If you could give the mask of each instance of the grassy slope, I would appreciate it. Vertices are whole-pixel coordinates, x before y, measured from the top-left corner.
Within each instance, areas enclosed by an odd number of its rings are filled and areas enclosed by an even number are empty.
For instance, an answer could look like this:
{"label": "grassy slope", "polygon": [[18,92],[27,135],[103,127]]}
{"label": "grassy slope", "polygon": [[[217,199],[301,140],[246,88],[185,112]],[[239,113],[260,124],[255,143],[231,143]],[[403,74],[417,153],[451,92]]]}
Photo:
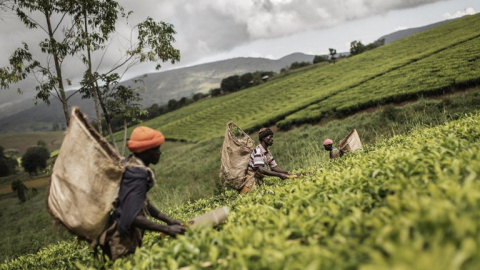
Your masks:
{"label": "grassy slope", "polygon": [[[278,132],[275,137],[275,144],[272,149],[278,162],[284,167],[290,169],[296,169],[316,166],[327,162],[326,152],[322,149],[322,140],[329,137],[337,141],[352,128],[357,128],[364,144],[369,145],[391,137],[396,134],[404,134],[417,125],[438,125],[459,117],[475,110],[480,110],[480,89],[474,89],[469,92],[456,94],[440,99],[425,99],[400,107],[387,106],[370,113],[359,114],[342,120],[332,121],[324,125],[308,125],[286,132]],[[153,168],[158,180],[156,185],[150,192],[150,197],[158,207],[166,211],[200,198],[212,198],[216,193],[217,176],[220,160],[219,150],[222,143],[222,139],[213,139],[205,144],[188,144],[176,142],[167,142],[163,148],[163,153],[161,162]],[[0,202],[3,223],[0,238],[3,239],[0,252],[2,259],[10,258],[27,253],[33,253],[49,244],[56,243],[61,237],[52,231],[52,227],[44,225],[50,223],[51,219],[44,206],[44,189],[42,189],[35,199],[29,200],[23,205],[19,204],[17,198],[13,195],[1,197]],[[17,211],[20,207],[25,212],[19,217]],[[31,214],[36,222],[32,223],[25,221],[31,219]],[[21,234],[17,234],[17,228],[21,228]],[[31,239],[41,239],[41,241],[31,241]]]}
{"label": "grassy slope", "polygon": [[33,194],[31,189],[26,191],[27,202],[21,204],[15,193],[0,196],[0,217],[2,221],[0,224],[0,231],[2,235],[0,238],[1,255],[1,259],[13,258],[21,254],[33,253],[38,252],[39,248],[49,244],[57,243],[73,237],[64,233],[53,226],[52,218],[46,210],[45,203],[45,198],[46,186],[38,188],[37,194]]}
{"label": "grassy slope", "polygon": [[[337,63],[312,69],[290,76],[286,76],[255,87],[217,98],[208,99],[148,121],[141,123],[162,130],[167,138],[194,142],[222,136],[227,122],[232,120],[246,130],[251,131],[263,125],[275,124],[284,118],[309,106],[325,107],[331,112],[347,102],[349,106],[340,110],[350,113],[362,108],[375,104],[390,101],[396,96],[403,98],[416,96],[416,92],[441,91],[461,85],[478,83],[479,77],[477,70],[480,65],[477,55],[480,51],[478,39],[480,35],[480,14],[467,17],[412,36],[408,38],[344,60]],[[304,118],[318,120],[325,111],[320,113],[308,110],[290,122],[295,123]],[[414,76],[420,71],[424,71],[419,78]],[[280,122],[286,127],[288,123]]]}
{"label": "grassy slope", "polygon": [[[272,184],[247,196],[228,197],[222,202],[208,201],[198,202],[200,207],[211,208],[223,203],[228,204],[234,212],[220,231],[208,230],[197,233],[191,232],[177,241],[164,241],[159,245],[155,245],[116,265],[115,269],[154,268],[212,265],[217,269],[304,269],[309,266],[313,269],[390,269],[395,268],[416,269],[475,269],[479,261],[480,227],[476,221],[479,217],[480,196],[478,176],[480,172],[480,113],[469,117],[434,128],[417,130],[408,136],[399,136],[334,163],[319,164],[308,169],[313,173],[307,177],[281,182],[275,179]],[[180,210],[186,211],[196,206],[190,206]]]}
{"label": "grassy slope", "polygon": [[[408,135],[400,136],[366,147],[365,151],[349,155],[335,162],[320,160],[313,166],[302,167],[310,173],[302,178],[283,181],[269,177],[264,187],[244,196],[231,192],[185,204],[168,212],[173,216],[185,220],[221,205],[228,205],[232,212],[227,222],[218,230],[189,231],[186,235],[176,239],[159,238],[157,234],[147,234],[145,247],[129,258],[123,259],[110,266],[115,269],[175,269],[186,266],[196,269],[211,267],[215,269],[458,269],[475,269],[479,262],[480,228],[478,224],[480,201],[478,176],[480,172],[480,112],[472,116],[467,116],[433,128],[418,128]],[[79,246],[70,241],[49,247],[36,254],[30,255],[0,266],[3,270],[39,267],[69,269],[78,261],[82,265],[98,267],[98,262],[93,261],[86,246]],[[312,135],[299,129],[293,136]],[[387,110],[385,114],[378,112],[381,117],[396,115]]]}
{"label": "grassy slope", "polygon": [[[465,93],[460,93],[436,99],[425,99],[400,107],[387,106],[370,113],[359,114],[342,120],[335,120],[323,125],[308,125],[286,132],[278,132],[275,137],[275,144],[272,149],[278,162],[285,168],[296,169],[309,167],[325,163],[327,158],[321,142],[328,137],[338,141],[353,128],[357,129],[364,144],[370,145],[376,142],[381,141],[396,134],[404,134],[417,125],[437,125],[476,110],[480,110],[480,89],[477,88]],[[176,142],[167,142],[162,148],[163,153],[161,162],[153,168],[157,177],[157,184],[150,193],[150,198],[163,210],[173,209],[178,206],[202,198],[210,198],[216,194],[221,143],[223,139],[217,138],[201,144],[188,144]],[[18,256],[22,254],[35,252],[41,248],[65,238],[53,232],[52,227],[45,224],[51,224],[51,219],[44,206],[44,198],[45,192],[42,188],[35,199],[29,200],[23,205],[19,204],[14,194],[0,197],[1,217],[5,226],[0,230],[0,238],[4,240],[0,246],[1,260]],[[24,211],[22,215],[18,215],[19,207]],[[21,234],[18,234],[17,228],[21,228]],[[30,218],[36,222],[27,222]]]}

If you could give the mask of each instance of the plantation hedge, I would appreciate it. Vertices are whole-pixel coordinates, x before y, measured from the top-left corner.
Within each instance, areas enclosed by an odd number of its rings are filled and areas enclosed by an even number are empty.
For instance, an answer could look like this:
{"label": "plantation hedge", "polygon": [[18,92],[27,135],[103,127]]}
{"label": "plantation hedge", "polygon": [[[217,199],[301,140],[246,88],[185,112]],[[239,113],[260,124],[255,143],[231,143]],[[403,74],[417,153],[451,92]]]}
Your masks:
{"label": "plantation hedge", "polygon": [[[304,169],[305,177],[283,181],[268,177],[266,186],[244,196],[228,191],[220,196],[195,202],[173,210],[170,214],[185,220],[219,206],[228,205],[232,212],[226,223],[216,229],[190,231],[176,239],[158,237],[158,234],[147,234],[145,246],[132,256],[107,265],[111,269],[224,269],[476,269],[480,262],[480,211],[480,112],[433,128],[420,128],[405,136],[399,136],[334,161]],[[63,243],[36,254],[28,255],[2,265],[0,269],[16,269],[45,268],[68,269],[76,264],[80,269],[93,269],[98,267],[88,255],[88,250],[71,243]]]}

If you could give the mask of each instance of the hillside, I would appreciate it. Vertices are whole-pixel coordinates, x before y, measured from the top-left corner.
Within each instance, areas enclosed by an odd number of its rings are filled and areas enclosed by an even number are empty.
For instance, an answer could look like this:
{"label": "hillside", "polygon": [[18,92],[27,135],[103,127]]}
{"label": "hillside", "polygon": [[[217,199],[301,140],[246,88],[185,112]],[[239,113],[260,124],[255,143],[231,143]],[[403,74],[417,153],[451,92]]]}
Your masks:
{"label": "hillside", "polygon": [[446,20],[432,24],[420,27],[406,29],[397,31],[390,34],[385,35],[379,38],[379,39],[383,39],[385,40],[385,44],[388,44],[407,37],[420,32],[439,26],[443,24],[448,23],[457,19],[453,19],[449,20]]}
{"label": "hillside", "polygon": [[[209,198],[186,204],[168,213],[184,221],[220,206],[228,206],[231,212],[226,222],[216,229],[191,230],[176,239],[161,237],[154,233],[147,234],[144,247],[131,256],[106,265],[111,269],[306,269],[475,269],[480,261],[478,249],[480,243],[478,218],[480,161],[480,113],[432,128],[419,128],[410,134],[398,136],[345,157],[335,162],[323,162],[301,170],[307,174],[297,179],[280,180],[269,178],[265,187],[243,196],[231,191]],[[102,263],[93,259],[87,246],[70,240],[46,248],[36,254],[27,255],[0,265],[0,269],[69,268],[98,269]]]}
{"label": "hillside", "polygon": [[[207,99],[148,121],[141,124],[162,130],[169,139],[195,142],[223,136],[226,123],[233,120],[245,130],[251,132],[264,125],[275,125],[286,130],[295,124],[314,123],[329,117],[342,117],[366,108],[392,102],[397,102],[417,98],[422,95],[442,94],[452,89],[478,85],[480,81],[479,65],[480,45],[480,13],[450,22],[398,41],[341,61],[335,64],[322,64],[291,75],[280,76],[261,85],[220,97]],[[264,104],[264,109],[258,104]]]}
{"label": "hillside", "polygon": [[[312,62],[314,56],[301,53],[295,53],[276,60],[272,60],[263,58],[236,58],[160,72],[150,73],[144,78],[145,90],[141,92],[142,100],[139,105],[146,107],[156,104],[162,105],[167,104],[169,100],[184,97],[190,97],[197,92],[207,93],[210,89],[219,87],[222,79],[236,74],[240,75],[248,72],[263,71],[271,71],[278,72],[283,68],[288,67],[294,62],[301,62],[305,61]],[[50,106],[40,102],[35,106],[31,100],[24,100],[14,106],[25,108],[13,114],[8,113],[10,106],[0,109],[0,133],[15,132],[47,131],[52,130],[53,125],[56,123],[61,126],[66,124],[63,115],[57,112],[62,111],[60,102],[52,98]],[[79,106],[83,112],[92,117],[95,117],[95,113],[93,101],[81,99],[80,95],[74,95],[69,101],[69,106]],[[122,85],[130,85],[135,86],[133,81],[139,77],[122,82]]]}

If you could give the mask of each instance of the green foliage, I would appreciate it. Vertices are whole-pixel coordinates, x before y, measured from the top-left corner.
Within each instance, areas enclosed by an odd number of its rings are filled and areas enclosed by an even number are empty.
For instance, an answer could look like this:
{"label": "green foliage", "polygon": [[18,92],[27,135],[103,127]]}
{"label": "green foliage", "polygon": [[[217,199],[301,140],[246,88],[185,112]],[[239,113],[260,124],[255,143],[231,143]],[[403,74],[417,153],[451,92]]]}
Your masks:
{"label": "green foliage", "polygon": [[0,148],[0,177],[2,177],[10,175],[15,173],[16,168],[18,164],[14,156],[10,156],[4,149],[1,145]]}
{"label": "green foliage", "polygon": [[74,1],[39,1],[20,0],[16,1],[11,1],[11,8],[15,11],[16,15],[25,25],[28,29],[37,28],[42,29],[45,35],[45,39],[39,41],[38,45],[42,54],[46,54],[48,60],[37,60],[43,58],[31,54],[28,43],[23,42],[23,46],[15,50],[9,59],[9,66],[0,69],[0,84],[1,88],[7,88],[11,85],[25,79],[29,74],[42,74],[41,79],[35,89],[37,93],[35,97],[35,103],[38,98],[49,105],[51,95],[55,94],[58,99],[62,102],[65,119],[67,123],[69,118],[67,107],[67,98],[65,92],[62,74],[62,64],[68,56],[76,53],[77,49],[74,39],[73,27],[65,26],[65,20],[62,19],[69,14],[74,7]]}
{"label": "green foliage", "polygon": [[367,45],[362,44],[360,41],[352,41],[350,45],[350,56],[358,55],[359,54],[364,52],[368,50],[374,49],[385,44],[385,39],[381,39]]}
{"label": "green foliage", "polygon": [[[7,259],[11,260],[25,254],[32,253],[37,253],[40,249],[52,244],[57,244],[62,241],[74,238],[61,229],[57,226],[52,226],[52,219],[45,207],[45,197],[46,187],[38,188],[36,194],[32,188],[25,190],[26,201],[21,204],[16,194],[6,195],[2,195],[0,202],[0,214],[1,218],[0,229],[1,234],[0,241],[0,263]],[[23,181],[28,179],[24,177]]]}
{"label": "green foliage", "polygon": [[38,146],[34,146],[36,147],[32,147],[28,148],[24,155],[22,157],[22,162],[21,164],[25,171],[31,174],[35,174],[40,170],[45,169],[47,165],[47,161],[50,157],[50,154],[48,150],[44,147]]}
{"label": "green foliage", "polygon": [[[257,71],[253,73],[249,72],[241,75],[233,75],[226,78],[222,79],[220,89],[212,89],[210,92],[212,96],[217,96],[223,93],[224,94],[235,92],[244,89],[252,87],[258,85],[262,83],[262,78],[265,76],[273,76],[275,73],[271,71]],[[295,68],[299,68],[300,63],[294,63],[298,66]]]}
{"label": "green foliage", "polygon": [[314,60],[313,58],[313,62],[314,64],[319,63],[326,62],[328,61],[328,57],[326,56],[319,55],[315,55]]}
{"label": "green foliage", "polygon": [[[477,247],[479,243],[478,210],[479,183],[477,179],[480,172],[478,152],[480,148],[480,114],[434,128],[417,130],[408,136],[400,136],[336,162],[332,162],[310,168],[311,174],[300,179],[283,181],[268,179],[269,185],[247,196],[237,196],[228,192],[209,201],[201,201],[178,210],[177,215],[188,217],[185,213],[203,207],[205,211],[223,204],[229,205],[232,212],[227,223],[218,230],[192,231],[176,240],[153,240],[154,245],[141,250],[130,258],[115,263],[113,269],[138,269],[157,268],[174,269],[186,266],[199,268],[211,265],[215,269],[230,269],[234,268],[251,269],[324,269],[369,268],[459,268],[474,269],[480,258]],[[458,260],[440,260],[436,258],[462,258]]]}
{"label": "green foliage", "polygon": [[48,151],[48,147],[45,141],[41,140],[38,140],[37,142],[37,146],[46,148]]}
{"label": "green foliage", "polygon": [[[476,221],[480,217],[478,212],[480,183],[477,178],[480,173],[480,114],[476,113],[438,127],[417,129],[407,136],[398,136],[337,160],[323,163],[302,170],[306,175],[296,179],[279,180],[267,177],[265,186],[245,195],[230,191],[173,209],[168,214],[184,221],[219,206],[228,205],[231,213],[227,221],[216,229],[191,230],[175,239],[159,237],[156,233],[147,233],[144,247],[131,256],[109,265],[112,269],[177,269],[182,267],[224,269],[393,269],[399,268],[474,269],[480,261],[478,250],[480,226]],[[75,263],[82,269],[97,269],[86,248],[65,242],[57,246],[51,246],[38,253],[22,257],[1,266],[6,269],[43,268],[67,268]]]}
{"label": "green foliage", "polygon": [[238,75],[234,75],[226,78],[221,81],[221,89],[227,92],[234,92],[240,90],[240,76]]}
{"label": "green foliage", "polygon": [[329,48],[330,59],[330,63],[331,62],[335,63],[336,61],[336,53],[337,55],[336,49],[332,48]]}
{"label": "green foliage", "polygon": [[353,41],[352,41],[350,45],[350,55],[356,55],[362,53],[366,51],[366,46],[359,41],[355,41],[357,40]]}
{"label": "green foliage", "polygon": [[311,65],[311,63],[309,62],[305,62],[305,61],[303,62],[295,62],[290,65],[290,69],[296,69]]}
{"label": "green foliage", "polygon": [[25,191],[29,189],[23,184],[23,182],[17,179],[11,183],[11,189],[15,192],[17,193],[19,199],[22,203],[26,201],[25,192]]}

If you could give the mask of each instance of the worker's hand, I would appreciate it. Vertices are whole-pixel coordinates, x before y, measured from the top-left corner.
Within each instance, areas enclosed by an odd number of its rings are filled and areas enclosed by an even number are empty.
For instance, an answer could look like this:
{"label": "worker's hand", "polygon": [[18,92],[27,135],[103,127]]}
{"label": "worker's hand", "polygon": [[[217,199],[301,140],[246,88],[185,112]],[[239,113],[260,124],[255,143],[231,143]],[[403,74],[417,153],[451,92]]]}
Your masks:
{"label": "worker's hand", "polygon": [[280,178],[283,180],[289,177],[285,174],[280,173],[282,174],[279,175],[279,179]]}
{"label": "worker's hand", "polygon": [[170,218],[167,223],[169,225],[183,225],[183,222],[180,221],[172,218]]}
{"label": "worker's hand", "polygon": [[167,234],[170,236],[174,237],[179,234],[184,234],[187,228],[182,225],[171,225],[167,227],[169,228],[168,229],[166,233]]}

